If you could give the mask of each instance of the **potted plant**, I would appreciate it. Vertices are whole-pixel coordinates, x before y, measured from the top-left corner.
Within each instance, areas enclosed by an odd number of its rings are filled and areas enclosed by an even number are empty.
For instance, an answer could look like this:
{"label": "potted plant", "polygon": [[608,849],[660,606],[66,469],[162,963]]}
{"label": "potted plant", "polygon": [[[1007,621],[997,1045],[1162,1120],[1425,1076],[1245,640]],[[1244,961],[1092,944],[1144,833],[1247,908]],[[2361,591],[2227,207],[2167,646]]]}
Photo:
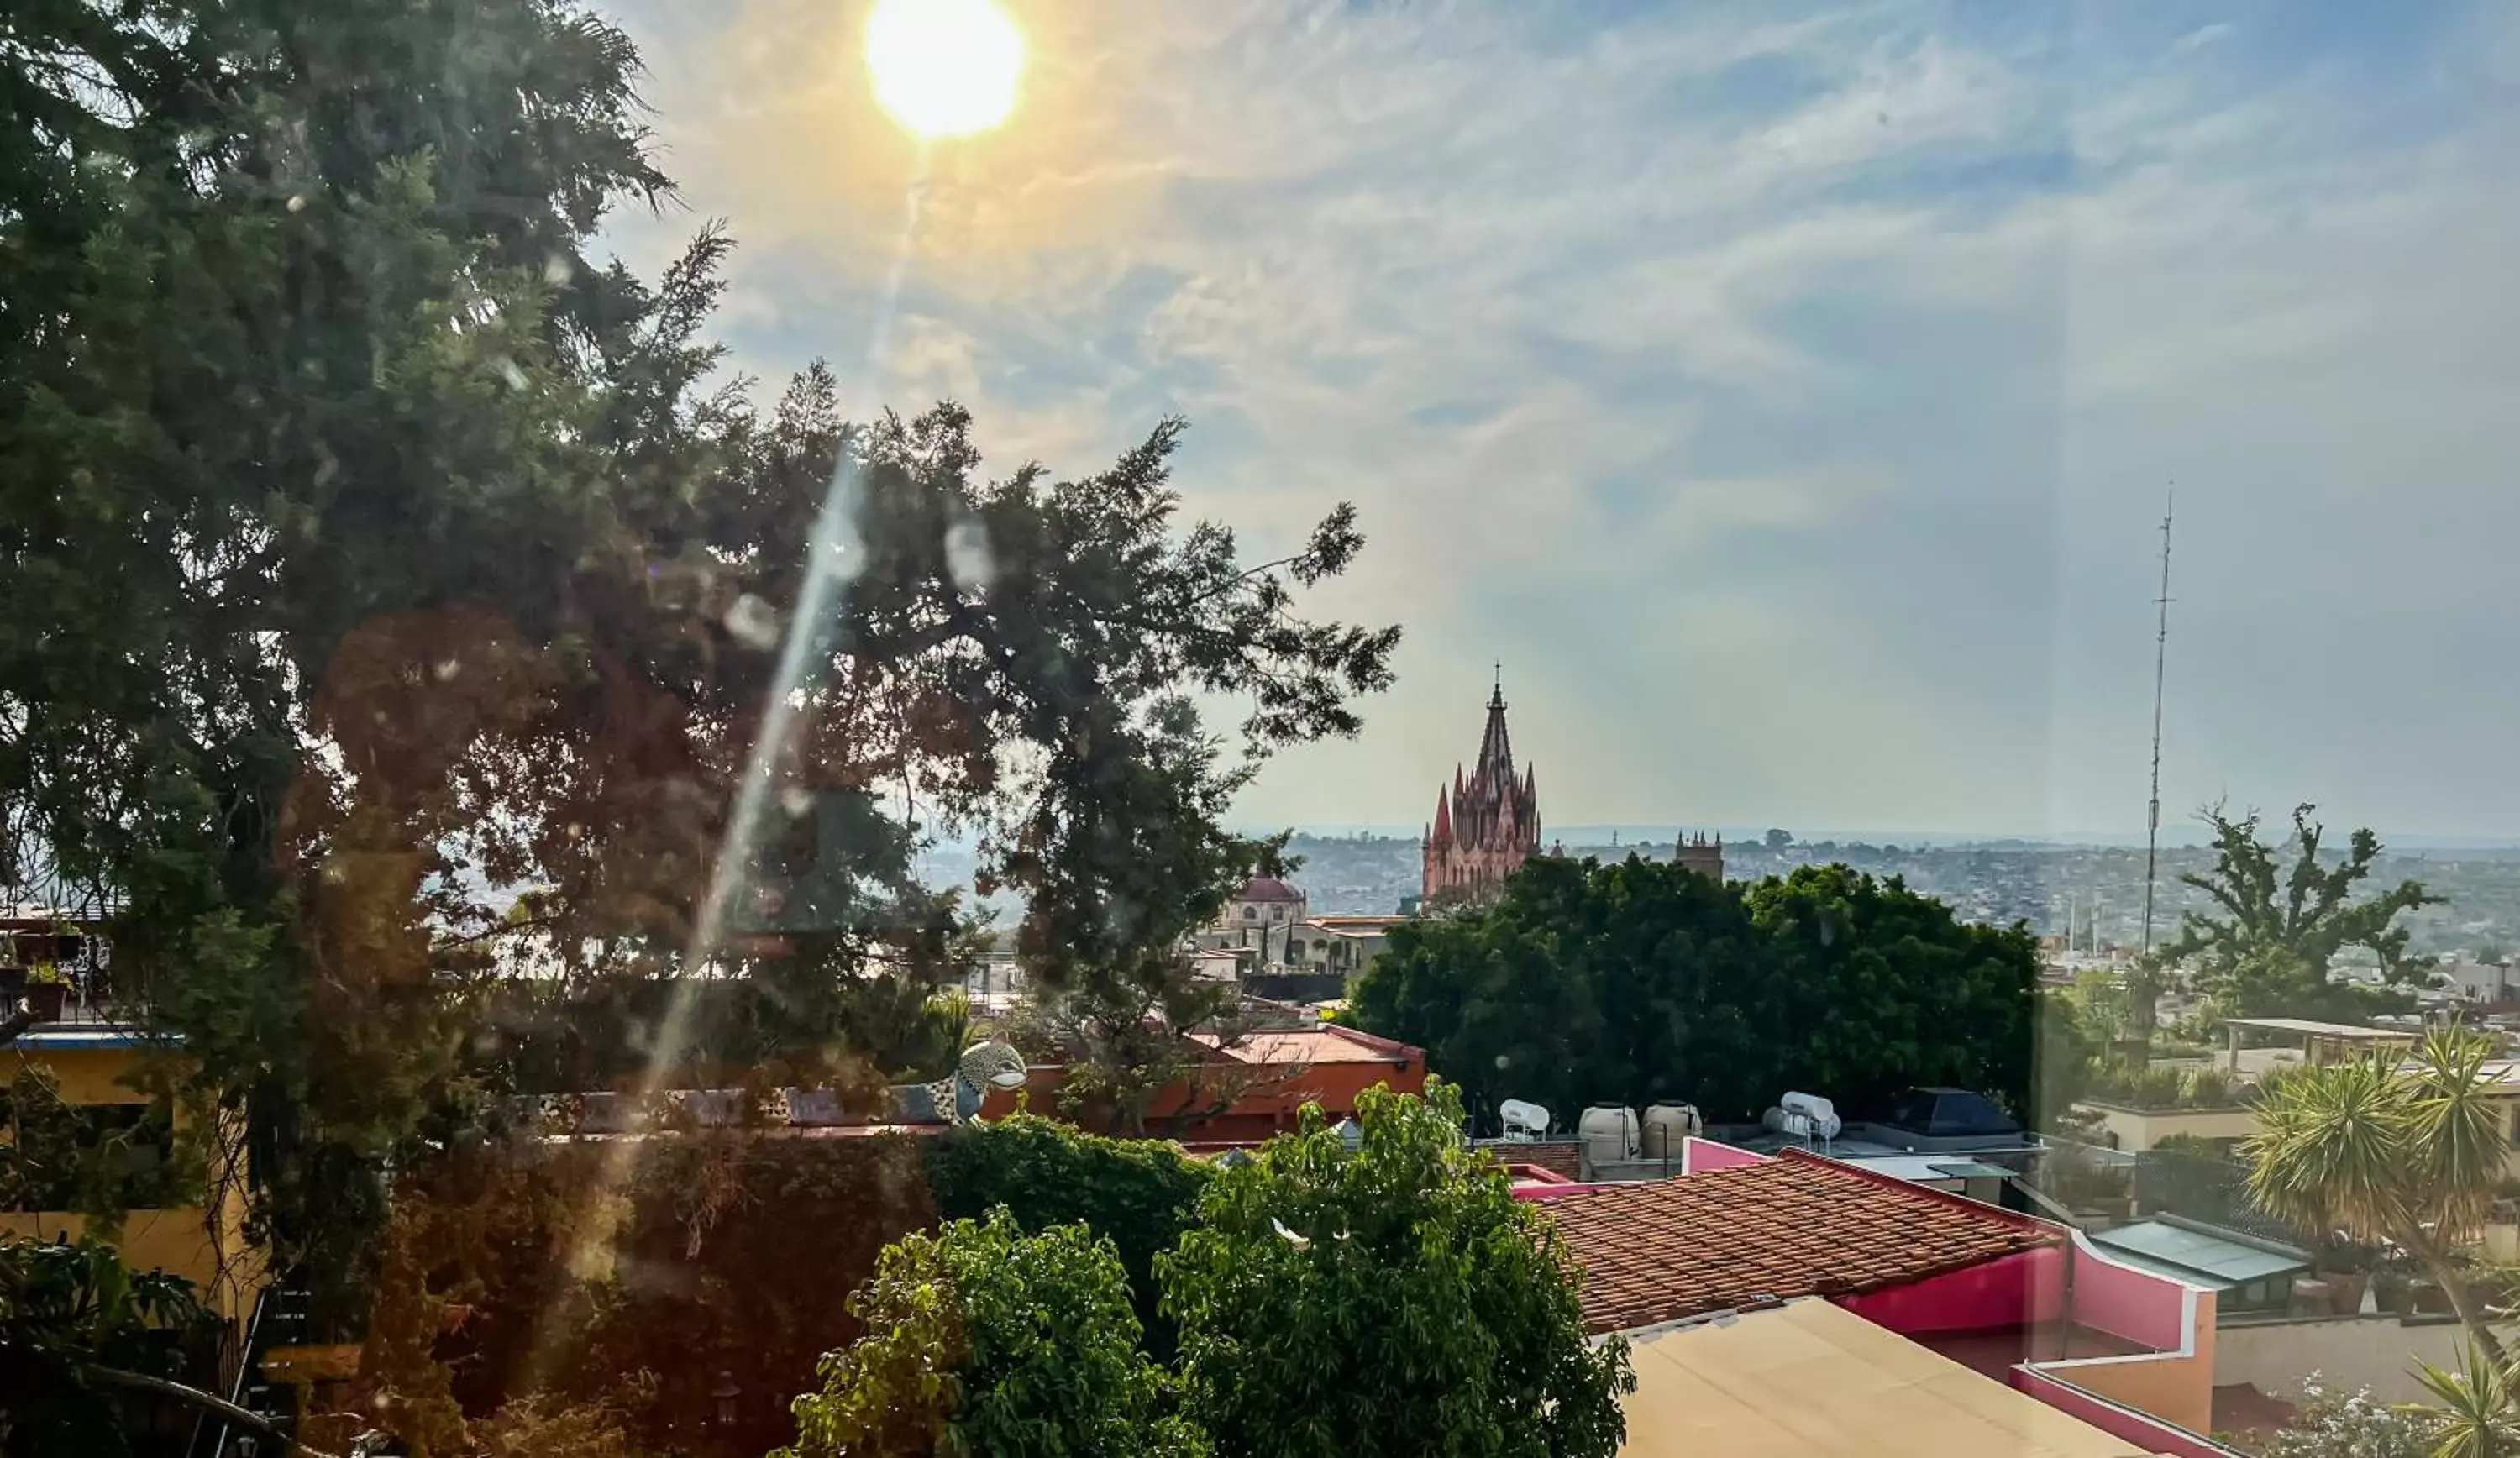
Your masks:
{"label": "potted plant", "polygon": [[2332,1310],[2337,1314],[2350,1315],[2359,1313],[2376,1262],[2377,1251],[2368,1245],[2338,1238],[2331,1242],[2316,1263],[2329,1290]]}
{"label": "potted plant", "polygon": [[2408,1262],[2402,1258],[2383,1260],[2374,1269],[2371,1276],[2371,1286],[2378,1309],[2385,1313],[2405,1316],[2413,1310],[2414,1293],[2417,1282],[2409,1269]]}
{"label": "potted plant", "polygon": [[37,1023],[60,1022],[68,989],[68,979],[55,963],[39,962],[26,969],[22,998]]}

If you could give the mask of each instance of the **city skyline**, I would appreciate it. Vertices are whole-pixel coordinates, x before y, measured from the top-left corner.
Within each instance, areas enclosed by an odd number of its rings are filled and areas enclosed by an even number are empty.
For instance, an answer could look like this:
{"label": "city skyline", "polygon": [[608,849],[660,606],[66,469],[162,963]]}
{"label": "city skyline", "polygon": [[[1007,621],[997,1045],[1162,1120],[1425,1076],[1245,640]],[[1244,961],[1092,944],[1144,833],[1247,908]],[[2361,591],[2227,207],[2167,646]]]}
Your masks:
{"label": "city skyline", "polygon": [[[1356,572],[1324,591],[1326,610],[1406,628],[1396,691],[1365,704],[1365,736],[1282,755],[1240,802],[1255,823],[1418,823],[1430,786],[1470,754],[1495,659],[1553,817],[1584,822],[1904,826],[1912,834],[2140,832],[2149,722],[2156,527],[2166,479],[2180,480],[2180,573],[2169,658],[2164,823],[2219,797],[2277,814],[2312,799],[2331,823],[2485,843],[2520,837],[2520,789],[2501,745],[2520,705],[2498,581],[2520,523],[2494,377],[2520,325],[2499,262],[2520,241],[2509,172],[2520,150],[2520,21],[2503,8],[2243,4],[2185,12],[1889,5],[1847,14],[1762,7],[1014,4],[1033,50],[1017,123],[926,157],[872,110],[851,53],[863,8],[760,0],[705,12],[645,0],[627,9],[685,209],[612,231],[634,264],[652,269],[706,216],[731,224],[730,363],[769,380],[822,354],[863,413],[953,395],[973,409],[996,470],[1037,457],[1064,475],[1093,471],[1170,412],[1192,421],[1178,477],[1191,506],[1271,552],[1351,498],[1370,543]],[[883,307],[915,178],[920,204],[894,313]]]}

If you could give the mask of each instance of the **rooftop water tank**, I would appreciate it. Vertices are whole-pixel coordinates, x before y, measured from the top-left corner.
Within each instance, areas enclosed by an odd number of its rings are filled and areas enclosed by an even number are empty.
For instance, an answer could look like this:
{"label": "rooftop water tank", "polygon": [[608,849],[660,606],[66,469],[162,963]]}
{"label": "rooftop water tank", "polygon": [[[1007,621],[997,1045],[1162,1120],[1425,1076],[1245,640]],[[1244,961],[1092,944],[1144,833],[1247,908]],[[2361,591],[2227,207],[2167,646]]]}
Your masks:
{"label": "rooftop water tank", "polygon": [[1822,1096],[1800,1092],[1788,1092],[1780,1098],[1779,1105],[1784,1111],[1804,1115],[1809,1122],[1813,1132],[1824,1140],[1835,1139],[1843,1129],[1842,1121],[1834,1110],[1832,1101]]}
{"label": "rooftop water tank", "polygon": [[1578,1130],[1586,1160],[1594,1166],[1631,1161],[1636,1158],[1639,1145],[1639,1122],[1635,1111],[1622,1105],[1597,1104],[1587,1109],[1579,1120]]}
{"label": "rooftop water tank", "polygon": [[1546,1136],[1552,1121],[1551,1112],[1544,1106],[1518,1099],[1505,1099],[1500,1106],[1500,1114],[1505,1137],[1509,1140],[1534,1141]]}
{"label": "rooftop water tank", "polygon": [[1650,1105],[1643,1112],[1642,1124],[1642,1154],[1646,1160],[1675,1160],[1681,1157],[1685,1139],[1701,1131],[1704,1124],[1693,1104],[1664,1102]]}

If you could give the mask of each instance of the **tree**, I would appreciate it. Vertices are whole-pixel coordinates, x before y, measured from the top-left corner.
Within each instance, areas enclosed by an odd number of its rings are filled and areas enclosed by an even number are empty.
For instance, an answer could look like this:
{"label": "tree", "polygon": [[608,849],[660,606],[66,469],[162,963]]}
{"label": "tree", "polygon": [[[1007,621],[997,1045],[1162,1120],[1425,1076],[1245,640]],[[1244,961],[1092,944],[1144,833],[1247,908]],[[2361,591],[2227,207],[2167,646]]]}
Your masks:
{"label": "tree", "polygon": [[[375,1170],[458,1135],[504,1079],[482,1006],[524,966],[553,984],[745,977],[771,991],[800,1047],[845,1036],[856,984],[894,978],[880,1003],[915,1008],[954,971],[954,911],[911,873],[918,847],[947,830],[981,838],[988,884],[1024,900],[1023,953],[1043,985],[1076,991],[1119,1069],[1150,1013],[1184,1028],[1214,1010],[1170,950],[1258,853],[1219,819],[1249,768],[1278,746],[1357,729],[1352,698],[1386,686],[1396,632],[1306,618],[1297,599],[1361,550],[1353,510],[1338,507],[1282,555],[1251,562],[1224,526],[1182,523],[1168,465],[1185,426],[1168,420],[1106,470],[1063,480],[1033,464],[989,480],[959,407],[850,424],[829,370],[808,368],[771,410],[714,378],[721,353],[706,332],[729,242],[712,228],[652,284],[586,256],[608,207],[666,189],[644,154],[626,37],[561,0],[318,7],[168,3],[116,10],[55,6],[12,22],[4,60],[26,144],[0,155],[0,885],[96,911],[114,950],[116,991],[184,1041],[191,1098],[252,1117],[260,1207],[285,1259],[317,1258],[354,1276],[383,1207]],[[1192,694],[1238,696],[1247,711],[1230,748],[1190,708]],[[754,954],[743,922],[776,891],[785,950]]]}
{"label": "tree", "polygon": [[[2346,947],[2365,947],[2377,957],[2385,981],[2402,985],[2418,980],[2423,964],[2406,957],[2408,930],[2396,922],[2404,912],[2442,902],[2413,879],[2360,902],[2350,899],[2374,866],[2382,845],[2367,827],[2354,830],[2342,860],[2322,861],[2323,826],[2311,817],[2316,807],[2303,803],[2292,812],[2291,866],[2278,873],[2277,848],[2260,840],[2257,813],[2232,817],[2218,804],[2201,812],[2213,832],[2216,864],[2209,872],[2182,874],[2182,882],[2208,895],[2220,911],[2184,915],[2180,935],[2158,952],[2160,966],[2195,958],[2201,984],[2232,1016],[2350,1016],[2378,1010],[2368,994],[2329,983],[2328,970],[2333,957]],[[2136,1035],[2148,1040],[2153,1021],[2151,969],[2147,969],[2136,1000]]]}
{"label": "tree", "polygon": [[2502,1104],[2482,1075],[2492,1048],[2487,1040],[2454,1029],[2429,1033],[2402,1067],[2380,1056],[2295,1070],[2261,1094],[2258,1131],[2243,1143],[2250,1193],[2261,1207],[2321,1236],[2337,1230],[2361,1241],[2393,1241],[2442,1286],[2480,1350],[2498,1369],[2506,1362],[2500,1343],[2453,1255],[2484,1219],[2504,1168],[2509,1146]]}
{"label": "tree", "polygon": [[924,1141],[923,1164],[939,1216],[973,1219],[1003,1209],[1028,1230],[1080,1222],[1111,1245],[1123,1264],[1133,1301],[1156,1355],[1168,1355],[1172,1348],[1169,1323],[1159,1317],[1153,1267],[1156,1255],[1171,1248],[1192,1219],[1198,1193],[1213,1171],[1209,1164],[1189,1158],[1172,1142],[1101,1137],[1031,1113],[1018,1113],[991,1124],[961,1127]]}
{"label": "tree", "polygon": [[2039,959],[2027,932],[1961,924],[1946,905],[1840,865],[1804,867],[1754,885],[1713,883],[1668,862],[1632,859],[1609,865],[1538,858],[1511,878],[1496,906],[1442,920],[1403,924],[1359,985],[1351,1008],[1360,1027],[1427,1048],[1430,1068],[1459,1082],[1483,1107],[1513,1096],[1565,1112],[1598,1102],[1692,1102],[1713,1118],[1755,1118],[1787,1089],[1817,1090],[1853,1105],[1913,1083],[1956,1083],[1989,1091],[2028,1115],[2032,1101]]}
{"label": "tree", "polygon": [[1086,1458],[1198,1454],[1205,1448],[1195,1429],[1162,1410],[1166,1378],[1138,1348],[1139,1333],[1119,1257],[1109,1241],[1083,1225],[1053,1225],[1029,1236],[1003,1207],[982,1221],[955,1220],[934,1235],[910,1234],[884,1252],[875,1275],[849,1302],[868,1331],[852,1346],[827,1354],[821,1366],[823,1388],[795,1399],[799,1440],[782,1458],[887,1458],[933,1454],[1058,1453]]}
{"label": "tree", "polygon": [[1157,1264],[1165,1310],[1179,1323],[1184,1408],[1224,1453],[1239,1458],[1303,1458],[1349,1453],[1608,1458],[1626,1436],[1617,1398],[1634,1387],[1624,1343],[1587,1346],[1572,1262],[1537,1208],[1512,1200],[1502,1171],[1463,1145],[1458,1092],[1437,1081],[1423,1100],[1376,1089],[1359,1096],[1360,1145],[1352,1151],[1312,1107],[1301,1132],[1272,1140],[1248,1166],[1218,1171],[1199,1197],[1198,1223]]}

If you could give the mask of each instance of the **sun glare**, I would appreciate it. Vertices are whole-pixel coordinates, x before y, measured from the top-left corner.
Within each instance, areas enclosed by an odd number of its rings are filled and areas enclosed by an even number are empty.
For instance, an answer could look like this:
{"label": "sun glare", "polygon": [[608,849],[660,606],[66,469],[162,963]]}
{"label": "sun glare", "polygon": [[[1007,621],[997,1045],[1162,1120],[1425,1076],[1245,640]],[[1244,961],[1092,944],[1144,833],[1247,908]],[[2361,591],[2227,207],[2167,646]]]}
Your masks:
{"label": "sun glare", "polygon": [[1011,16],[994,0],[878,0],[866,27],[867,62],[877,101],[902,125],[925,139],[957,137],[991,129],[1007,119],[1016,101],[1024,59],[1024,39]]}

